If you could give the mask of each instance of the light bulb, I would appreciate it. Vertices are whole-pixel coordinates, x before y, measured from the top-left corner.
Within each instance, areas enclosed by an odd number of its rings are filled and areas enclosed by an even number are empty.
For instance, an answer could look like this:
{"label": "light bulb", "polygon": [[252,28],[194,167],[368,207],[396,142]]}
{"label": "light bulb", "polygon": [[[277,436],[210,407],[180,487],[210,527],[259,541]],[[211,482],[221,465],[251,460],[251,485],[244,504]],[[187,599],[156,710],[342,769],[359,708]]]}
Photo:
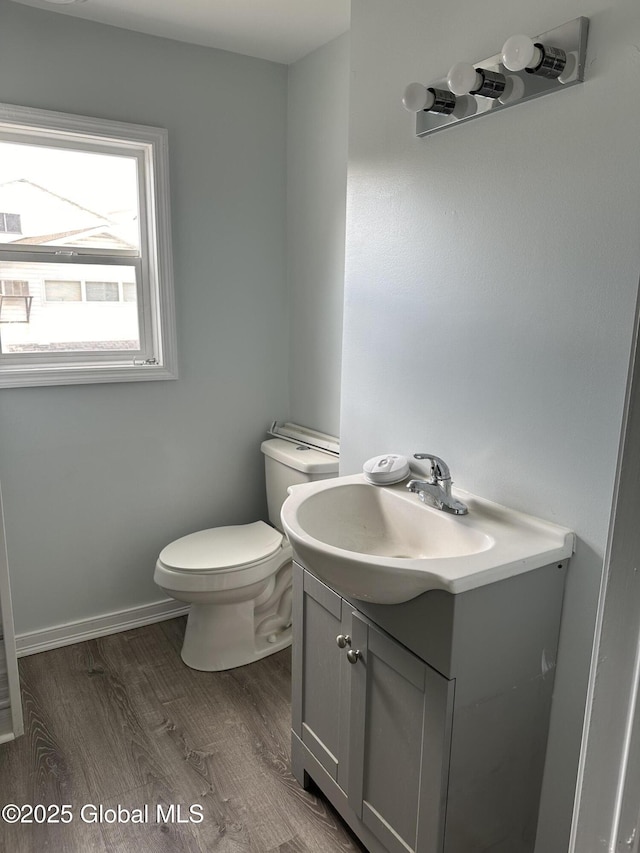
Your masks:
{"label": "light bulb", "polygon": [[496,99],[503,93],[506,80],[504,74],[483,68],[477,69],[469,63],[459,62],[450,69],[447,78],[447,84],[451,92],[458,96],[462,96],[467,94],[476,95],[492,99]]}
{"label": "light bulb", "polygon": [[470,63],[460,62],[453,65],[447,76],[447,84],[451,92],[457,95],[461,96],[480,89],[483,83],[483,78]]}
{"label": "light bulb", "polygon": [[422,84],[415,82],[410,84],[406,87],[402,101],[405,108],[411,112],[419,112],[423,110],[428,110],[433,106],[435,99],[434,93]]}
{"label": "light bulb", "polygon": [[451,115],[457,119],[466,118],[476,114],[478,110],[478,101],[471,95],[466,95],[464,96],[456,97],[456,103]]}
{"label": "light bulb", "polygon": [[501,104],[506,105],[513,103],[521,99],[525,93],[525,84],[520,76],[508,75],[506,78],[505,88],[502,94],[498,99]]}
{"label": "light bulb", "polygon": [[529,68],[535,68],[540,64],[543,55],[541,49],[535,45],[531,38],[525,35],[516,35],[511,37],[504,43],[502,51],[502,63],[508,70],[515,71],[520,71]]}
{"label": "light bulb", "polygon": [[579,63],[578,54],[575,50],[567,54],[565,66],[561,74],[557,78],[560,83],[564,84],[575,81],[578,76],[578,65]]}
{"label": "light bulb", "polygon": [[567,61],[566,52],[561,48],[535,43],[528,37],[524,35],[516,35],[508,39],[503,46],[502,55],[502,63],[509,71],[526,71],[533,74],[550,79],[556,79],[563,74]]}
{"label": "light bulb", "polygon": [[437,89],[430,87],[426,87],[419,83],[411,83],[406,87],[402,101],[406,109],[412,112],[430,111],[437,114],[446,115],[450,115],[454,110],[456,103],[456,97],[446,90]]}

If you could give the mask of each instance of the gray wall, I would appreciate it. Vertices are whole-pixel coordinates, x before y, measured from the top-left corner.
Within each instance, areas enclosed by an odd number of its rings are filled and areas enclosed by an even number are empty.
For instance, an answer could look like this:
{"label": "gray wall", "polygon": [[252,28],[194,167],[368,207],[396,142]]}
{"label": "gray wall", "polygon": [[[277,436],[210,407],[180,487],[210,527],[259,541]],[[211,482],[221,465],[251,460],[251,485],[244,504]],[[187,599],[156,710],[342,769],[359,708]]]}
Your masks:
{"label": "gray wall", "polygon": [[291,319],[290,380],[291,417],[293,421],[334,434],[339,432],[342,313],[344,269],[345,213],[349,71],[349,37],[346,33],[289,67],[287,150],[287,255]]}
{"label": "gray wall", "polygon": [[151,579],[158,550],[173,538],[206,526],[251,521],[265,514],[259,444],[272,417],[287,417],[288,316],[284,251],[286,86],[286,66],[124,31],[0,0],[0,101],[169,128],[180,380],[168,382],[5,390],[0,397],[0,465],[17,633],[23,633],[163,599]]}
{"label": "gray wall", "polygon": [[[448,460],[459,487],[574,528],[580,538],[568,579],[538,843],[539,853],[564,853],[567,847],[595,613],[608,525],[640,266],[640,155],[640,114],[635,108],[640,67],[640,7],[631,0],[541,0],[536,4],[510,0],[452,0],[445,6],[432,0],[354,0],[352,7],[350,132],[341,437],[343,473],[356,472],[367,457],[384,452],[433,451]],[[583,85],[417,141],[413,121],[399,100],[408,81],[439,78],[457,60],[477,61],[498,51],[508,35],[523,32],[534,35],[582,14],[592,18],[586,81]]]}

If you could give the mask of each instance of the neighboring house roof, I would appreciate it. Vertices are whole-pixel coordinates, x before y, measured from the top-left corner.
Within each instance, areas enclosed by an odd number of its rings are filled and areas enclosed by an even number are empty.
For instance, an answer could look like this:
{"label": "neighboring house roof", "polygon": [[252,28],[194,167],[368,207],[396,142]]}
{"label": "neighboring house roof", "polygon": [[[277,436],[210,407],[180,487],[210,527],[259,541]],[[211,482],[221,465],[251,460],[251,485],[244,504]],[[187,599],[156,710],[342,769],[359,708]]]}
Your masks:
{"label": "neighboring house roof", "polygon": [[[0,183],[0,209],[19,214],[22,220],[23,230],[21,234],[2,234],[2,242],[20,245],[90,246],[95,248],[136,249],[136,245],[125,238],[127,231],[123,222],[98,213],[34,182],[23,178]],[[60,230],[50,231],[50,225],[59,223],[64,226]],[[39,226],[33,224],[33,220],[38,221],[38,213],[41,220]],[[49,212],[43,218],[42,210],[46,208]],[[46,234],[39,230],[46,228]]]}
{"label": "neighboring house roof", "polygon": [[66,205],[70,205],[79,210],[88,214],[93,217],[99,218],[104,222],[110,221],[102,215],[71,200],[55,192],[44,187],[39,184],[24,178],[20,178],[9,181],[0,184],[0,190],[5,187],[15,184],[19,184],[32,187],[37,190],[61,201]]}
{"label": "neighboring house roof", "polygon": [[103,248],[124,249],[134,249],[138,247],[103,229],[80,229],[73,231],[61,232],[33,237],[24,238],[11,241],[11,245],[21,244],[26,245],[72,245],[77,247],[87,244],[93,247],[99,246]]}

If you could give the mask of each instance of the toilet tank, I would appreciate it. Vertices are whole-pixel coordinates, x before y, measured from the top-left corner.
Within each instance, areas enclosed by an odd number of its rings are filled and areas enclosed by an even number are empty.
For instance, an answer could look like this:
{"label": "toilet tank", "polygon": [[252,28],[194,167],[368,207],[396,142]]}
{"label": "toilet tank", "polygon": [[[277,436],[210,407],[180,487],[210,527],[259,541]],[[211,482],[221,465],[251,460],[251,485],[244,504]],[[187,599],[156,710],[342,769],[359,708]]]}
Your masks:
{"label": "toilet tank", "polygon": [[265,459],[266,492],[267,496],[269,521],[282,532],[280,516],[282,506],[288,495],[289,486],[335,477],[338,473],[338,459],[336,455],[278,438],[273,438],[264,441],[261,446]]}

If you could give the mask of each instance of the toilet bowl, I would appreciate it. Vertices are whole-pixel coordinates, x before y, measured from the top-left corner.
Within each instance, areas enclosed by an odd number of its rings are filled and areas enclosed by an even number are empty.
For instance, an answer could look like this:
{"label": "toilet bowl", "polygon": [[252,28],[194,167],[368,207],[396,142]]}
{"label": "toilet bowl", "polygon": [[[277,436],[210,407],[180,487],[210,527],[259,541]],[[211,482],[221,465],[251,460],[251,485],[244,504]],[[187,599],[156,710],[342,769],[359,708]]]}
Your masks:
{"label": "toilet bowl", "polygon": [[171,597],[191,604],[181,657],[187,665],[197,670],[216,671],[244,665],[286,647],[291,641],[291,604],[290,587],[292,554],[291,547],[282,533],[260,521],[250,524],[209,529],[188,535],[170,544],[160,553],[154,575],[155,582]]}
{"label": "toilet bowl", "polygon": [[181,655],[184,662],[192,668],[204,671],[219,671],[247,664],[287,647],[291,642],[291,609],[292,548],[280,528],[280,510],[290,485],[337,476],[337,455],[303,444],[275,438],[263,442],[270,524],[260,521],[247,524],[213,528],[189,534],[167,545],[158,556],[153,580],[168,596],[191,605]]}

